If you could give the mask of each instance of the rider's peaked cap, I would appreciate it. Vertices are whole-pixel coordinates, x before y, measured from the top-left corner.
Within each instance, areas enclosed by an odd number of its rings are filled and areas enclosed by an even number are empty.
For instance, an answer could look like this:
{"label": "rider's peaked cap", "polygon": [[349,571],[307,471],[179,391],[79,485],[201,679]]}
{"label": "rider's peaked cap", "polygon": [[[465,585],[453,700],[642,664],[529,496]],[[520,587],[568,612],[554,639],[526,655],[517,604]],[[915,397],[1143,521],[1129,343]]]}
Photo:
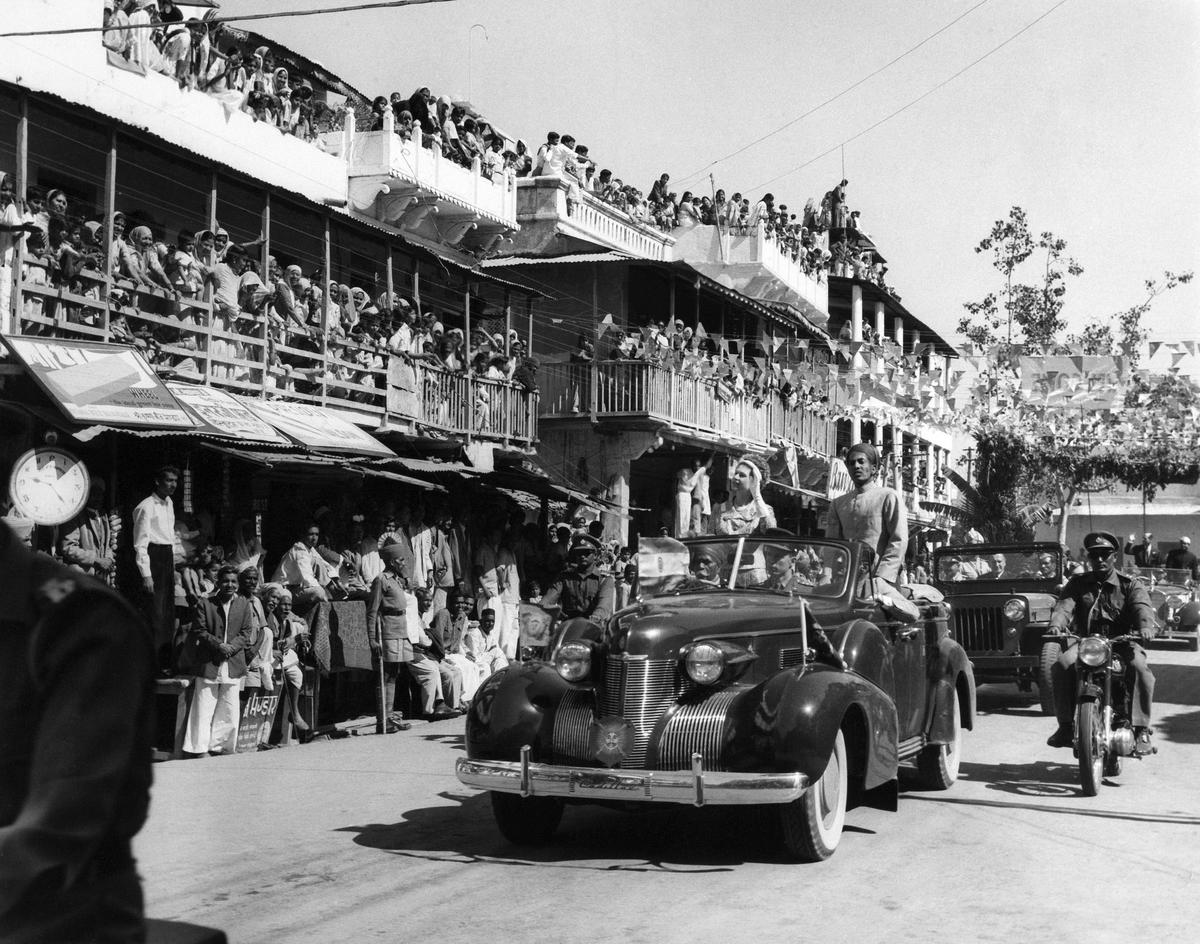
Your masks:
{"label": "rider's peaked cap", "polygon": [[570,550],[583,549],[595,553],[601,552],[602,546],[599,540],[587,534],[576,534],[571,538]]}
{"label": "rider's peaked cap", "polygon": [[1120,544],[1117,538],[1111,532],[1098,531],[1087,533],[1084,539],[1083,544],[1085,550],[1102,549],[1116,551],[1120,548]]}

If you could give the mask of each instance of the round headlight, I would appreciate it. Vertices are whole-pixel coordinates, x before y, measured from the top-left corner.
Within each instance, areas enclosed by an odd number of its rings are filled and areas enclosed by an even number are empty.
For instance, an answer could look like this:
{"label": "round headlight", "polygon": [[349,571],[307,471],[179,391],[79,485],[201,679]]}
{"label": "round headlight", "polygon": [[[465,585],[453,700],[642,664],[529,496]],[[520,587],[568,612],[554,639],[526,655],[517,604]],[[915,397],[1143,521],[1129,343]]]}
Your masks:
{"label": "round headlight", "polygon": [[588,644],[580,642],[566,642],[557,649],[554,659],[555,667],[561,677],[569,681],[579,681],[589,676],[591,665],[591,648]]}
{"label": "round headlight", "polygon": [[1014,622],[1022,619],[1026,616],[1027,610],[1027,606],[1025,600],[1018,598],[1013,598],[1005,602],[1002,609],[1003,614],[1006,619]]}
{"label": "round headlight", "polygon": [[1110,646],[1106,639],[1094,636],[1085,638],[1080,641],[1078,659],[1084,664],[1093,668],[1101,666],[1110,658]]}
{"label": "round headlight", "polygon": [[1174,609],[1181,608],[1187,602],[1186,598],[1180,595],[1171,594],[1167,596],[1167,604]]}
{"label": "round headlight", "polygon": [[717,646],[705,643],[701,643],[692,647],[688,652],[685,659],[685,666],[688,676],[697,683],[705,685],[712,684],[720,678],[725,668],[725,656],[723,651]]}

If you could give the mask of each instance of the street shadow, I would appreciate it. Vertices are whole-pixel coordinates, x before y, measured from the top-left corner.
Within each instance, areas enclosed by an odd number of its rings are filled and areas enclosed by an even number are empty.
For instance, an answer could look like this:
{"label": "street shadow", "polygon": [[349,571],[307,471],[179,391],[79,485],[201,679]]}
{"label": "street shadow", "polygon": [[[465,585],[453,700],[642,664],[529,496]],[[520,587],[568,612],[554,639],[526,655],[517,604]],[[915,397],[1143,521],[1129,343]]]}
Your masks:
{"label": "street shadow", "polygon": [[[554,837],[542,845],[516,845],[503,838],[494,822],[487,794],[445,792],[438,795],[454,804],[408,810],[400,822],[347,825],[335,831],[351,834],[356,844],[400,856],[438,862],[506,864],[518,866],[613,872],[726,872],[746,863],[782,864],[788,862],[778,846],[778,822],[765,810],[732,807],[700,809],[688,807],[655,807],[627,812],[592,806],[567,806],[562,822]],[[847,825],[846,833],[871,834],[870,830]]]}
{"label": "street shadow", "polygon": [[1191,706],[1200,706],[1200,665],[1187,665],[1154,663],[1152,659],[1149,666],[1155,677],[1154,699],[1157,704],[1169,704]]}
{"label": "street shadow", "polygon": [[1042,761],[1023,764],[984,764],[964,762],[960,765],[959,777],[964,780],[982,782],[988,790],[1005,792],[1020,796],[1039,797],[1054,797],[1073,796],[1079,793],[1077,765]]}
{"label": "street shadow", "polygon": [[1186,744],[1195,744],[1200,743],[1200,710],[1185,713],[1172,715],[1154,723],[1154,730],[1157,736],[1175,743]]}
{"label": "street shadow", "polygon": [[1102,810],[1085,807],[1080,808],[984,799],[976,799],[936,794],[903,794],[901,798],[920,801],[1015,810],[1026,810],[1061,815],[1105,819],[1109,820],[1154,823],[1195,827],[1200,825],[1200,817],[1181,814],[1163,814]]}
{"label": "street shadow", "polygon": [[1019,690],[1015,684],[999,683],[984,683],[977,688],[976,697],[977,712],[982,715],[995,714],[1017,716],[1040,717],[1041,713],[1036,690],[1026,693]]}
{"label": "street shadow", "polygon": [[442,734],[432,733],[434,734],[423,734],[419,735],[420,738],[427,741],[444,745],[460,751],[465,751],[465,735],[461,733],[455,734],[448,733]]}

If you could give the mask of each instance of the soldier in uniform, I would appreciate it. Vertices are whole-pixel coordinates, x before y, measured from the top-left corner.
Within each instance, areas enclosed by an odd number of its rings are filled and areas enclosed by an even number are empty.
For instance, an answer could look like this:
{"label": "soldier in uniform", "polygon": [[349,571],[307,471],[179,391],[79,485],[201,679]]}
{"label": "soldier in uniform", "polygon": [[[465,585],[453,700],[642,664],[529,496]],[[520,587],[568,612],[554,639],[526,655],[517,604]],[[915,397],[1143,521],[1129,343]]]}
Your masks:
{"label": "soldier in uniform", "polygon": [[601,543],[587,533],[578,533],[572,536],[568,550],[566,568],[560,577],[551,584],[541,602],[543,608],[549,610],[558,609],[561,619],[584,618],[603,625],[615,610],[615,584],[612,576],[603,572],[599,566]]}
{"label": "soldier in uniform", "polygon": [[379,714],[384,719],[388,733],[408,729],[412,726],[399,716],[393,717],[396,684],[402,665],[412,661],[414,653],[408,634],[406,617],[407,607],[406,589],[411,565],[410,553],[403,544],[393,543],[382,548],[379,553],[386,569],[373,580],[367,602],[367,627],[370,646],[375,660],[382,660],[384,675],[384,704]]}
{"label": "soldier in uniform", "polygon": [[0,936],[7,942],[142,941],[145,937],[142,893],[130,843],[145,821],[149,805],[155,653],[150,629],[120,597],[97,581],[26,549],[4,523],[0,523],[0,704],[0,824]]}
{"label": "soldier in uniform", "polygon": [[[1091,532],[1083,539],[1090,570],[1070,578],[1063,588],[1051,614],[1049,632],[1078,637],[1097,634],[1111,637],[1133,633],[1145,641],[1153,636],[1154,612],[1148,592],[1140,581],[1116,571],[1115,564],[1120,542],[1109,532]],[[1066,646],[1052,670],[1053,686],[1058,728],[1047,742],[1050,747],[1071,747],[1073,740],[1073,725],[1078,647],[1076,638]],[[1136,676],[1133,691],[1132,719],[1138,752],[1148,753],[1154,677],[1149,669],[1144,648],[1130,641],[1125,658]]]}

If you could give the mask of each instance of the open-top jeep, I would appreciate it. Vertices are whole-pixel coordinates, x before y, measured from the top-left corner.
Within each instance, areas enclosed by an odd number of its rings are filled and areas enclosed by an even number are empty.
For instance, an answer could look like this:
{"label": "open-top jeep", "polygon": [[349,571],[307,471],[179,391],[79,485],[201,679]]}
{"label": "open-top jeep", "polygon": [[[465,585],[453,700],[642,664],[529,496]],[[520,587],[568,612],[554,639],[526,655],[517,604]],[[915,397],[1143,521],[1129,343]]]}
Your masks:
{"label": "open-top jeep", "polygon": [[934,582],[951,606],[950,631],[972,660],[976,682],[1015,682],[1022,691],[1031,691],[1036,684],[1042,714],[1054,714],[1053,692],[1050,671],[1061,651],[1060,641],[1044,639],[1054,603],[1065,580],[1063,550],[1054,541],[1022,544],[948,546],[935,551],[933,564]]}

